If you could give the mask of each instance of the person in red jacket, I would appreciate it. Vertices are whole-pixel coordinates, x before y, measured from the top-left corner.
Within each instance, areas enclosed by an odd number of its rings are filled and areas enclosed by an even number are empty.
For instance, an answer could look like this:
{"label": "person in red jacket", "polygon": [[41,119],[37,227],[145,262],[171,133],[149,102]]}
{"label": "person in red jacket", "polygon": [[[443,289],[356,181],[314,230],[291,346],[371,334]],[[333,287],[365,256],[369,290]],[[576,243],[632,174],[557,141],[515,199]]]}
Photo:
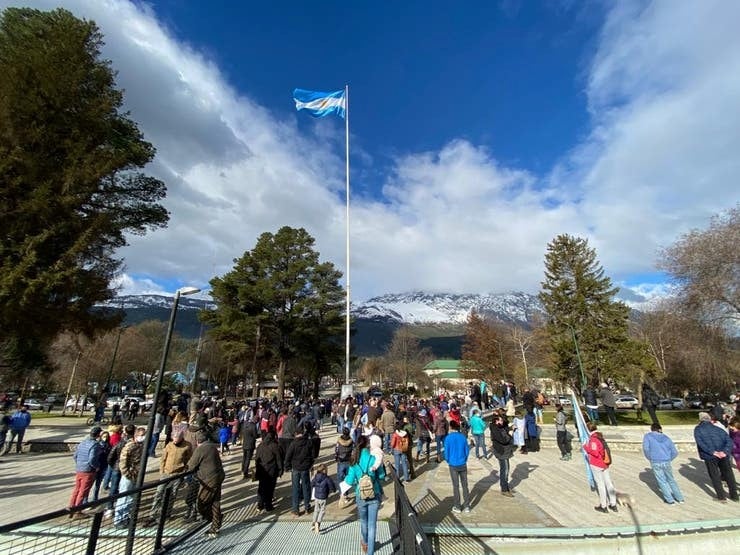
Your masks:
{"label": "person in red jacket", "polygon": [[587,428],[590,434],[588,439],[583,445],[583,450],[588,456],[588,460],[599,495],[600,505],[593,507],[597,512],[607,513],[611,510],[617,513],[617,495],[609,473],[609,465],[611,461],[607,459],[608,450],[602,434],[597,431],[597,425],[593,422],[587,422]]}

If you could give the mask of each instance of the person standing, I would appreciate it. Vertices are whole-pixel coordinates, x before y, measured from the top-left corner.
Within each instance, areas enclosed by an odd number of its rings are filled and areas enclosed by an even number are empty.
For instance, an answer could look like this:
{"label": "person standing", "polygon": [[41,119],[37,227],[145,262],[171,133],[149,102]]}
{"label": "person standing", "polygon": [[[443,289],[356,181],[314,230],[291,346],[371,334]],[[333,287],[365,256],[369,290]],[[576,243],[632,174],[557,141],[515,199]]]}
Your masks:
{"label": "person standing", "polygon": [[564,411],[562,404],[558,403],[555,405],[557,413],[555,417],[557,444],[561,454],[560,460],[566,461],[571,460],[571,446],[568,440],[568,434],[566,426],[567,416]]}
{"label": "person standing", "polygon": [[660,424],[653,423],[650,432],[644,435],[643,442],[643,453],[651,464],[651,468],[666,503],[670,505],[677,503],[684,503],[684,497],[672,473],[671,462],[678,454],[677,448],[671,439],[663,433]]}
{"label": "person standing", "polygon": [[[99,491],[108,470],[107,458],[112,448],[110,441],[110,434],[106,431],[102,431],[98,437],[98,441],[100,446],[99,453],[99,464],[98,464],[95,478],[92,489],[92,500],[96,502],[99,498]],[[86,495],[82,502],[85,503],[89,500]]]}
{"label": "person standing", "polygon": [[0,456],[4,455],[6,451],[6,441],[8,432],[10,429],[11,421],[11,417],[8,413],[7,415],[7,411],[3,406],[2,410],[2,414],[0,417]]}
{"label": "person standing", "polygon": [[[141,463],[141,459],[143,454],[143,444],[146,434],[146,427],[138,427],[132,440],[127,442],[122,449],[119,458],[119,465],[121,476],[119,487],[119,493],[123,493],[135,488]],[[115,503],[113,522],[114,526],[118,528],[126,528],[129,524],[129,517],[130,507],[132,503],[132,496],[124,496],[117,499]]]}
{"label": "person standing", "polygon": [[733,443],[728,433],[722,429],[712,424],[710,415],[706,412],[699,412],[700,423],[694,428],[694,436],[700,458],[704,461],[711,481],[717,496],[717,500],[724,503],[727,498],[722,482],[727,482],[730,499],[736,502],[740,500],[738,496],[737,486],[733,470],[730,463]]}
{"label": "person standing", "polygon": [[255,456],[255,477],[258,482],[257,494],[258,498],[258,509],[263,510],[270,511],[274,510],[273,502],[274,492],[277,480],[283,473],[283,454],[278,443],[275,431],[269,428],[267,434],[256,451]]}
{"label": "person standing", "polygon": [[251,459],[254,453],[257,439],[259,432],[257,427],[258,419],[256,414],[243,421],[241,425],[242,445],[242,451],[243,455],[241,468],[243,477],[247,480],[250,476],[249,468]]}
{"label": "person standing", "polygon": [[736,468],[740,471],[740,418],[736,416],[731,419],[729,423],[729,434],[732,441],[733,442],[732,455],[735,461]]}
{"label": "person standing", "polygon": [[419,461],[423,450],[425,449],[426,457],[426,462],[429,463],[430,457],[431,431],[431,427],[427,419],[427,409],[422,408],[416,413],[415,423],[417,443],[417,448],[416,461]]}
{"label": "person standing", "polygon": [[475,454],[478,459],[480,459],[480,449],[482,447],[483,455],[487,460],[488,454],[485,439],[485,433],[486,425],[482,417],[479,409],[474,408],[471,410],[470,425],[471,432],[475,441]]}
{"label": "person standing", "polygon": [[533,409],[527,411],[524,418],[525,424],[525,442],[526,452],[537,452],[540,450],[539,429],[536,423],[536,420]]}
{"label": "person standing", "polygon": [[494,457],[499,461],[499,471],[501,494],[507,497],[513,497],[514,495],[510,489],[508,481],[509,469],[509,460],[513,455],[516,450],[516,446],[510,433],[507,425],[503,417],[499,415],[495,415],[490,426],[491,437]]}
{"label": "person standing", "polygon": [[601,401],[605,408],[610,426],[617,426],[616,413],[616,401],[613,393],[606,383],[601,383]]}
{"label": "person standing", "polygon": [[222,516],[220,504],[222,486],[225,476],[222,461],[219,452],[219,445],[213,441],[209,434],[202,430],[197,433],[197,446],[188,464],[190,468],[195,469],[199,485],[197,501],[197,510],[205,521],[209,522],[210,526],[206,533],[207,537],[215,537],[220,531],[222,520]]}
{"label": "person standing", "polygon": [[387,403],[380,418],[381,427],[384,434],[384,449],[386,453],[391,453],[391,440],[396,424],[397,418],[390,404]]}
{"label": "person standing", "polygon": [[[469,454],[469,445],[466,438],[460,431],[460,424],[456,421],[450,421],[450,433],[445,436],[444,444],[445,459],[448,463],[450,475],[453,487],[453,504],[452,511],[456,513],[464,512],[469,514],[470,510],[467,474],[467,461]],[[460,493],[460,485],[462,488],[462,499]]]}
{"label": "person standing", "polygon": [[596,392],[593,386],[589,385],[586,389],[583,394],[584,398],[584,402],[589,420],[589,421],[594,422],[599,422],[598,405],[598,401]]}
{"label": "person standing", "polygon": [[297,436],[289,446],[285,458],[285,469],[291,471],[292,483],[292,511],[293,516],[300,516],[299,506],[302,499],[307,514],[311,512],[310,499],[310,473],[314,460],[312,442],[308,430],[303,429],[299,429]]}
{"label": "person standing", "polygon": [[597,425],[593,422],[587,422],[587,428],[589,432],[589,437],[583,445],[583,450],[588,456],[588,461],[599,495],[600,505],[594,507],[595,510],[602,513],[606,513],[610,510],[617,513],[617,501],[616,492],[609,473],[609,466],[611,463],[611,457],[602,434],[597,431]]}
{"label": "person standing", "polygon": [[30,425],[31,421],[31,415],[28,410],[28,406],[24,404],[19,409],[15,411],[11,417],[10,428],[10,439],[5,448],[6,452],[10,451],[14,441],[16,441],[16,454],[21,454],[22,450],[22,443],[27,429]]}
{"label": "person standing", "polygon": [[[375,551],[375,545],[377,525],[377,520],[382,493],[380,481],[385,479],[386,474],[384,465],[380,464],[377,468],[373,469],[376,464],[375,457],[370,454],[368,436],[361,435],[358,439],[357,445],[352,458],[352,463],[344,483],[355,488],[355,496],[360,524],[361,537],[360,542],[361,550],[369,555],[373,555]],[[372,484],[372,497],[362,496],[361,480],[364,475],[369,476]]]}
{"label": "person standing", "polygon": [[525,420],[519,411],[516,411],[512,424],[513,424],[513,441],[515,446],[519,448],[521,454],[527,454],[527,451],[525,439]]}
{"label": "person standing", "polygon": [[642,386],[642,396],[643,406],[647,411],[651,419],[651,423],[659,425],[659,421],[656,413],[656,409],[660,399],[657,393],[646,382]]}
{"label": "person standing", "polygon": [[[160,480],[165,480],[188,471],[188,465],[193,453],[193,446],[184,439],[184,426],[177,425],[173,430],[172,441],[165,444],[160,461]],[[177,492],[183,482],[182,478],[158,486],[149,515],[148,524],[155,524],[157,519],[161,514],[166,491],[170,492],[165,514],[170,517]]]}
{"label": "person standing", "polygon": [[399,474],[401,482],[409,482],[409,464],[406,452],[407,452],[410,441],[409,435],[400,423],[394,433],[386,432],[386,435],[392,436],[390,442],[395,464],[396,472]]}
{"label": "person standing", "polygon": [[315,534],[319,534],[322,520],[325,513],[327,500],[330,494],[337,491],[337,487],[333,480],[328,476],[326,464],[319,464],[316,470],[316,473],[311,482],[311,485],[315,495],[315,509],[313,515],[313,520],[312,525]]}
{"label": "person standing", "polygon": [[[120,482],[121,478],[121,472],[119,464],[122,450],[126,443],[134,438],[136,429],[133,424],[127,424],[124,429],[124,433],[112,448],[108,456],[107,460],[109,471],[109,482],[104,478],[103,489],[109,489],[109,496],[114,496],[119,493]],[[114,507],[114,503],[110,501],[104,515],[108,517],[112,515]]]}
{"label": "person standing", "polygon": [[[91,430],[88,437],[83,440],[78,446],[73,455],[73,459],[75,463],[75,484],[70,499],[69,508],[72,509],[82,504],[87,497],[96,477],[100,464],[100,456],[101,448],[99,440],[102,429],[98,426],[94,426]],[[79,513],[71,513],[70,518],[78,516],[83,516]]]}
{"label": "person standing", "polygon": [[435,412],[433,418],[433,425],[437,455],[436,462],[441,463],[444,459],[444,441],[449,431],[449,424],[447,420],[445,411],[440,406]]}
{"label": "person standing", "polygon": [[349,469],[353,448],[353,443],[350,434],[349,427],[343,427],[341,436],[339,437],[335,446],[335,460],[337,464],[337,482],[341,483],[345,478]]}

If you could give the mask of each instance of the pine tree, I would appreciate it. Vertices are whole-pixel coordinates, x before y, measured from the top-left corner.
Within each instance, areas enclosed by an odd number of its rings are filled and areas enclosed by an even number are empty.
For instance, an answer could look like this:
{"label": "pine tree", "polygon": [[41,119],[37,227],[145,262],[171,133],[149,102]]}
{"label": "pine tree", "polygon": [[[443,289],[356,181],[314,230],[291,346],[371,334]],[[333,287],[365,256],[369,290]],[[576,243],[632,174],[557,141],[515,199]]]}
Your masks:
{"label": "pine tree", "polygon": [[629,363],[634,349],[628,337],[628,306],[613,299],[618,289],[613,286],[597,259],[595,250],[589,247],[586,240],[568,235],[559,235],[548,245],[545,257],[545,277],[539,297],[543,304],[548,317],[547,329],[556,365],[555,374],[562,380],[570,383],[579,389],[582,385],[580,371],[581,365],[587,382],[603,380],[609,377],[622,377]]}
{"label": "pine tree", "polygon": [[117,322],[91,307],[114,296],[110,283],[122,265],[113,255],[117,249],[127,244],[125,234],[144,234],[148,229],[166,226],[168,213],[158,202],[166,195],[164,183],[138,171],[153,159],[154,147],[143,139],[137,125],[122,112],[123,94],[115,87],[115,75],[108,61],[101,59],[102,36],[93,22],[79,20],[63,8],[48,13],[30,9],[7,8],[0,17],[0,223],[0,361],[17,372],[44,365],[44,349],[61,330],[90,333],[115,326]]}
{"label": "pine tree", "polygon": [[329,263],[319,263],[319,253],[313,249],[314,240],[305,230],[284,226],[275,234],[266,232],[260,236],[254,249],[235,261],[234,269],[223,276],[211,279],[212,295],[217,304],[217,310],[202,313],[202,320],[214,327],[210,333],[218,340],[229,340],[233,345],[244,345],[243,360],[247,360],[249,354],[256,357],[262,347],[278,361],[278,397],[283,398],[288,362],[298,357],[304,364],[308,358],[313,369],[314,382],[327,373],[330,366],[342,358],[343,349],[339,349],[343,327],[343,291],[338,282],[341,274]]}

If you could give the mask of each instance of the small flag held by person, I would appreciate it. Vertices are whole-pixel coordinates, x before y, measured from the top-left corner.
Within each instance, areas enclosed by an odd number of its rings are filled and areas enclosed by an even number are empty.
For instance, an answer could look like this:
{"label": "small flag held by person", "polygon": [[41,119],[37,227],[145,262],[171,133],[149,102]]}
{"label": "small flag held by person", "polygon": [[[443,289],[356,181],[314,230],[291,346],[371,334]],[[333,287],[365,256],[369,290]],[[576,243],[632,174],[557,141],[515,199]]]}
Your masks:
{"label": "small flag held by person", "polygon": [[335,114],[345,119],[346,102],[345,91],[341,90],[332,92],[326,92],[312,91],[301,89],[294,89],[293,95],[297,111],[305,110],[314,117],[324,117],[331,114]]}

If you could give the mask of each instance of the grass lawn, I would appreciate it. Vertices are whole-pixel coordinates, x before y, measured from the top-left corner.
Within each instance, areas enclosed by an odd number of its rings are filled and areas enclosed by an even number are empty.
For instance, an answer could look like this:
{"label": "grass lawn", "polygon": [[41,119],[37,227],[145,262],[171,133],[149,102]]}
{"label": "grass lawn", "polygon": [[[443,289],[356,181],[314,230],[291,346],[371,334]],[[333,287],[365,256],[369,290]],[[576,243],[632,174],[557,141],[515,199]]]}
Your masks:
{"label": "grass lawn", "polygon": [[[656,412],[659,421],[661,425],[684,424],[698,424],[698,414],[700,411],[696,409],[688,410],[660,410]],[[620,425],[641,425],[650,424],[650,417],[646,410],[642,412],[642,419],[638,420],[636,411],[632,409],[619,409],[616,411],[617,421]],[[555,410],[553,406],[547,406],[544,410],[544,418],[545,422],[552,422],[554,417]],[[599,416],[601,422],[608,422],[605,412],[600,411]],[[565,412],[572,415],[573,407],[565,407]]]}

